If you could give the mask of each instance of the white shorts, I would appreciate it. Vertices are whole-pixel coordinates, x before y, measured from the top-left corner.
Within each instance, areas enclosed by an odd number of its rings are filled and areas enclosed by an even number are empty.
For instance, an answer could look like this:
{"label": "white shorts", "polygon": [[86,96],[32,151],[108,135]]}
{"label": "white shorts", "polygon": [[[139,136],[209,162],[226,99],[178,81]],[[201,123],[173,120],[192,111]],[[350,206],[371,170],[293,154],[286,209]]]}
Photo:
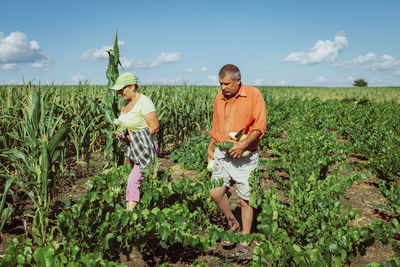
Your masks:
{"label": "white shorts", "polygon": [[217,148],[214,153],[214,157],[215,159],[213,171],[211,177],[212,180],[224,179],[224,186],[230,187],[231,178],[236,182],[236,191],[241,199],[248,200],[250,199],[250,193],[249,178],[252,171],[258,167],[259,155],[257,150],[252,152],[248,156],[237,159],[231,157],[228,152],[224,152]]}

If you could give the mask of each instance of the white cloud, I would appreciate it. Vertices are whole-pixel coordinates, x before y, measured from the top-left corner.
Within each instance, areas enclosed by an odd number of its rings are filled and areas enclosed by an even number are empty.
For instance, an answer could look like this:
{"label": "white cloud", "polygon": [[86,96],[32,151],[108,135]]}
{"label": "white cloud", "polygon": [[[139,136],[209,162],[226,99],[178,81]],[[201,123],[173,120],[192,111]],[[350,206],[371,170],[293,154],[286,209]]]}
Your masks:
{"label": "white cloud", "polygon": [[321,76],[317,77],[313,82],[320,83],[325,83],[329,81],[325,78],[326,77]]}
{"label": "white cloud", "polygon": [[281,86],[286,86],[290,83],[288,82],[290,81],[282,80],[278,82],[278,85]]}
{"label": "white cloud", "polygon": [[135,63],[134,64],[133,60],[123,57],[120,57],[120,61],[123,68],[126,69],[132,69]]}
{"label": "white cloud", "polygon": [[190,73],[194,72],[194,69],[193,68],[189,68],[184,72]]}
{"label": "white cloud", "polygon": [[207,80],[210,82],[215,83],[219,83],[219,80],[217,76],[215,75],[208,75]]}
{"label": "white cloud", "polygon": [[53,62],[53,59],[51,57],[47,57],[43,59],[33,63],[30,65],[34,68],[37,68],[42,69],[46,71],[48,71],[50,68]]}
{"label": "white cloud", "polygon": [[[147,60],[148,61],[130,59],[124,56],[121,50],[121,46],[125,45],[124,41],[117,41],[120,49],[120,61],[124,69],[146,69],[158,67],[162,65],[179,61],[181,58],[181,54],[178,52],[166,53],[168,52],[163,52],[158,56],[154,58]],[[100,48],[92,48],[85,51],[80,56],[76,57],[76,60],[81,61],[104,61],[108,60],[108,53],[105,51],[112,49],[112,45],[107,46],[103,46]]]}
{"label": "white cloud", "polygon": [[324,62],[331,62],[336,60],[339,54],[348,44],[347,38],[340,32],[334,37],[334,41],[328,40],[324,40],[326,41],[321,40],[317,41],[314,46],[310,50],[306,52],[302,51],[303,52],[297,52],[289,54],[283,61],[288,62],[297,62],[304,65],[309,65],[316,64]]}
{"label": "white cloud", "polygon": [[121,58],[121,63],[124,68],[129,69],[146,69],[158,67],[162,65],[179,61],[181,58],[181,54],[178,52],[166,53],[168,52],[164,52],[155,58],[145,61],[137,61],[125,58]]}
{"label": "white cloud", "polygon": [[[108,54],[106,51],[110,50],[114,46],[110,45],[107,45],[109,46],[103,46],[100,48],[92,48],[87,50],[80,55],[81,56],[76,57],[76,60],[81,61],[101,61],[108,60]],[[118,46],[119,48],[125,44],[124,41],[118,41]],[[121,55],[121,51],[120,49],[120,53]]]}
{"label": "white cloud", "polygon": [[71,81],[74,83],[78,84],[80,82],[84,82],[85,80],[83,75],[75,75],[71,77]]}
{"label": "white cloud", "polygon": [[400,70],[398,70],[393,74],[396,76],[400,76]]}
{"label": "white cloud", "polygon": [[7,68],[17,68],[16,64],[21,63],[30,63],[36,68],[42,68],[47,69],[50,67],[52,60],[46,55],[41,51],[40,46],[38,42],[33,40],[29,41],[27,35],[24,33],[16,31],[11,33],[8,36],[4,36],[4,32],[0,32],[0,63],[7,64],[12,64],[3,66],[2,69]]}
{"label": "white cloud", "polygon": [[264,79],[256,79],[254,83],[256,85],[262,85],[264,83]]}
{"label": "white cloud", "polygon": [[13,63],[10,63],[6,64],[2,64],[4,65],[0,66],[0,70],[16,70],[18,66],[16,65],[18,64]]}
{"label": "white cloud", "polygon": [[155,59],[148,61],[148,67],[150,68],[157,67],[163,64],[171,63],[179,61],[181,58],[181,56],[179,52],[168,53],[164,52],[155,58]]}
{"label": "white cloud", "polygon": [[376,70],[380,71],[391,70],[395,68],[396,66],[400,64],[400,62],[398,61],[393,57],[389,55],[384,55],[380,57],[378,57],[375,53],[371,52],[370,52],[363,56],[359,56],[356,58],[350,60],[335,64],[336,67],[348,67],[354,65],[359,65],[363,66],[367,69],[372,70]]}
{"label": "white cloud", "polygon": [[12,79],[6,84],[14,85],[21,84],[25,83],[22,81],[18,81]]}
{"label": "white cloud", "polygon": [[173,85],[178,85],[182,84],[187,83],[187,80],[183,78],[179,77],[175,78],[170,78],[154,79],[145,81],[144,84],[156,84]]}
{"label": "white cloud", "polygon": [[346,78],[346,81],[349,82],[353,82],[355,79],[354,80],[353,76],[350,76]]}
{"label": "white cloud", "polygon": [[33,40],[28,43],[30,43],[29,47],[31,48],[29,49],[36,50],[40,50],[40,46],[38,42]]}
{"label": "white cloud", "polygon": [[112,46],[104,46],[98,49],[94,48],[93,48],[86,51],[76,58],[79,61],[101,61],[106,60],[108,59],[108,55],[106,51],[112,48]]}
{"label": "white cloud", "polygon": [[208,68],[206,67],[202,67],[201,70],[201,72],[207,72],[208,70]]}

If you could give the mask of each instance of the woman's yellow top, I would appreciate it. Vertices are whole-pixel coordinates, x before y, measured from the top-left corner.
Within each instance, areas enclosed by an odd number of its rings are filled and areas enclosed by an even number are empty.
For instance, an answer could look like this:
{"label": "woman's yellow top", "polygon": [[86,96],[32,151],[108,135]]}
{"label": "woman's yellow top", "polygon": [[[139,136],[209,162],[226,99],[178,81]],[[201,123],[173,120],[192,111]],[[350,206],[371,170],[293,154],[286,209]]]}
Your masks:
{"label": "woman's yellow top", "polygon": [[126,113],[121,112],[120,116],[117,119],[121,122],[120,127],[129,129],[133,131],[137,131],[146,128],[148,126],[144,118],[144,116],[152,112],[156,111],[154,104],[147,96],[142,94],[138,101],[132,109]]}

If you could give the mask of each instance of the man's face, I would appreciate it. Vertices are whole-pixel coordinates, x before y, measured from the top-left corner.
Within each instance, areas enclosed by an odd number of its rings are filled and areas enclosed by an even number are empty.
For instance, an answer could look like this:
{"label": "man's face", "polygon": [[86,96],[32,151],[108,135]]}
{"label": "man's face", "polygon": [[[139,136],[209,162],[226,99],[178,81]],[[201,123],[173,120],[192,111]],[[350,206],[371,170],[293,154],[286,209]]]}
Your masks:
{"label": "man's face", "polygon": [[229,99],[237,94],[240,88],[240,78],[233,80],[232,79],[229,74],[228,74],[221,78],[220,76],[219,80],[222,92],[224,96],[224,97]]}

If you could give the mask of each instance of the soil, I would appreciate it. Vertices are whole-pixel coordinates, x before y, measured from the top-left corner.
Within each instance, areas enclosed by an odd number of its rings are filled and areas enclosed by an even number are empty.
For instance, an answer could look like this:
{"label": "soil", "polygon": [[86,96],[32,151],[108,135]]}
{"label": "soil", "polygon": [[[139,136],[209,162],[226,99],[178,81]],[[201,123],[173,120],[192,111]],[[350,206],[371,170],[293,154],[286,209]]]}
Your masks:
{"label": "soil", "polygon": [[[251,266],[252,250],[257,245],[255,241],[250,245],[251,251],[240,256],[234,256],[235,248],[228,248],[218,244],[206,251],[202,251],[175,246],[166,251],[160,252],[158,256],[151,259],[134,248],[129,255],[120,255],[121,262],[129,266],[156,266],[165,261],[164,256],[168,255],[168,262],[170,266],[191,266],[196,262],[203,262],[210,266]],[[387,220],[392,218],[385,205],[385,199],[379,192],[377,178],[367,171],[360,169],[368,178],[362,182],[356,182],[347,190],[346,195],[342,202],[343,205],[348,204],[354,209],[360,210],[360,214],[357,219],[351,222],[351,226],[360,227],[364,226],[375,220]],[[53,204],[53,208],[56,212],[59,201],[82,195],[86,192],[87,188],[86,182],[93,177],[105,167],[105,162],[100,153],[94,153],[89,168],[84,163],[74,166],[70,170],[74,178],[72,183],[59,188]],[[3,240],[23,234],[32,238],[32,215],[22,215],[22,211],[34,208],[31,202],[21,194],[14,206],[14,217],[3,229]],[[377,242],[360,251],[349,266],[362,266],[372,262],[384,263],[396,255],[391,244],[384,244]],[[169,168],[173,169],[173,178],[177,180],[187,177],[196,177],[196,171],[185,170],[171,161],[167,154],[160,158],[160,172]],[[236,217],[240,219],[240,207],[239,200],[234,186],[229,189],[231,207]],[[262,181],[264,189],[277,186],[268,176],[266,169],[260,164],[260,170],[263,174]],[[355,166],[366,162],[368,160],[359,155],[349,155],[348,162]],[[7,243],[3,241],[0,245],[0,257],[4,257],[7,247]],[[215,220],[221,227],[225,227],[225,220],[220,213],[220,217]],[[274,173],[284,180],[289,180],[289,173]],[[275,156],[265,153],[260,153],[261,158],[271,159]],[[290,201],[283,196],[277,187],[281,202],[286,202]],[[343,174],[348,174],[355,171],[345,169]],[[255,229],[257,220],[253,220]]]}

